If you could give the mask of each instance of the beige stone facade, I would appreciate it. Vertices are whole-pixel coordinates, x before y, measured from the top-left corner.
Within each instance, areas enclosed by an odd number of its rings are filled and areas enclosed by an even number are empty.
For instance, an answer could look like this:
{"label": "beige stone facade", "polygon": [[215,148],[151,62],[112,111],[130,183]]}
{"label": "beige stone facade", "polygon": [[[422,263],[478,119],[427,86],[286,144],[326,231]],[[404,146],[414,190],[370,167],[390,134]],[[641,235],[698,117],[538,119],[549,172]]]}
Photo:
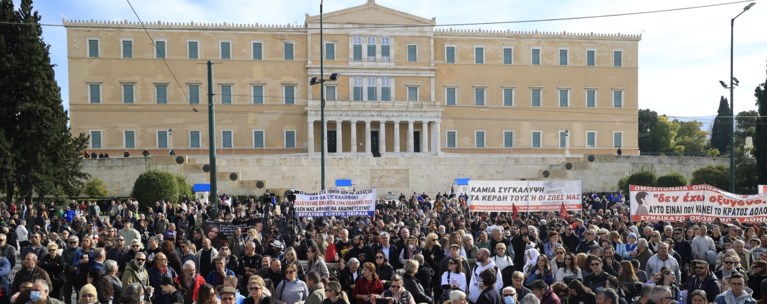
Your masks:
{"label": "beige stone facade", "polygon": [[[324,82],[328,157],[369,156],[375,151],[384,157],[418,154],[432,156],[447,154],[478,154],[559,155],[614,154],[619,147],[625,155],[639,155],[637,141],[638,79],[638,35],[554,33],[444,29],[435,21],[386,8],[370,0],[366,4],[323,15],[324,79],[332,73],[340,73],[338,80]],[[305,25],[260,25],[147,23],[148,34],[135,22],[66,21],[68,40],[70,108],[72,132],[92,135],[89,152],[139,156],[144,149],[155,155],[166,155],[171,148],[179,155],[203,155],[208,153],[208,93],[206,61],[214,61],[213,84],[216,121],[216,143],[219,155],[260,154],[319,154],[321,148],[320,85],[310,85],[311,77],[320,77],[320,16],[307,16]]]}

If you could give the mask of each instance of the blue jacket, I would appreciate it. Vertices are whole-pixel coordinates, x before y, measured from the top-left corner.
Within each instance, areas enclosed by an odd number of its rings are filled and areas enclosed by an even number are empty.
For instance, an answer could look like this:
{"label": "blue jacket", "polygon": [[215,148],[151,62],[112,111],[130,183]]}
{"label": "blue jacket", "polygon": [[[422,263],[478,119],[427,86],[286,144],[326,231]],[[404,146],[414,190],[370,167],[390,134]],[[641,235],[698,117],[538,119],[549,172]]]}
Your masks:
{"label": "blue jacket", "polygon": [[[212,270],[206,277],[206,283],[211,284],[209,285],[215,286],[222,285],[223,283],[223,278],[219,278],[219,277],[215,270]],[[232,270],[228,269],[225,269],[226,276],[234,276],[235,274]]]}
{"label": "blue jacket", "polygon": [[0,257],[0,283],[2,286],[4,293],[8,296],[12,294],[10,288],[11,284],[10,277],[11,270],[11,265],[9,261],[6,257]]}

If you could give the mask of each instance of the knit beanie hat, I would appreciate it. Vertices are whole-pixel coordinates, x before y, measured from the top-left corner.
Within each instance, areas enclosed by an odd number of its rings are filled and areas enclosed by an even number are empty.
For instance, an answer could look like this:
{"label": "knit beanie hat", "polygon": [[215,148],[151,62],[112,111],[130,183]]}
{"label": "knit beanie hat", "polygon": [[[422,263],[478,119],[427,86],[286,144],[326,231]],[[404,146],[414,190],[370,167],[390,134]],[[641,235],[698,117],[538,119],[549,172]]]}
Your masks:
{"label": "knit beanie hat", "polygon": [[[82,302],[83,293],[84,294],[90,294],[94,296],[95,297],[97,297],[97,291],[94,285],[90,284],[86,284],[81,288],[78,301],[81,302]],[[94,302],[98,302],[97,299],[93,299],[96,301]]]}

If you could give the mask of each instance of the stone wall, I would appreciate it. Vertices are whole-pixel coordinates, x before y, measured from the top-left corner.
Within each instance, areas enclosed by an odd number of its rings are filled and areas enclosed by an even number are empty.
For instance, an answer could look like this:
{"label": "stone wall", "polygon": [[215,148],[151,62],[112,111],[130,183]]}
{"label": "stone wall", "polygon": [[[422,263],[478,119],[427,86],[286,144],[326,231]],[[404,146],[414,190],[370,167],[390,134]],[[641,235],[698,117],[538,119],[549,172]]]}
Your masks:
{"label": "stone wall", "polygon": [[[541,180],[545,179],[562,180],[582,180],[583,191],[607,191],[616,190],[618,180],[624,176],[646,169],[653,171],[659,176],[674,172],[678,172],[690,179],[694,170],[709,165],[728,165],[728,159],[708,157],[678,157],[583,155],[567,157],[561,156],[451,155],[434,156],[410,155],[389,155],[378,158],[356,155],[335,155],[326,158],[326,188],[334,187],[336,179],[351,179],[356,189],[376,187],[379,194],[423,192],[433,194],[449,190],[455,178],[462,177],[477,180]],[[218,193],[241,194],[258,194],[265,190],[257,188],[258,181],[264,181],[267,188],[274,189],[290,188],[312,191],[320,190],[320,154],[310,156],[304,155],[262,156],[221,155],[217,159]],[[209,183],[209,178],[203,167],[209,160],[203,156],[154,156],[146,158],[140,157],[99,159],[85,159],[83,170],[105,182],[112,196],[129,196],[135,180],[141,173],[149,169],[157,169],[185,175],[190,183]]]}

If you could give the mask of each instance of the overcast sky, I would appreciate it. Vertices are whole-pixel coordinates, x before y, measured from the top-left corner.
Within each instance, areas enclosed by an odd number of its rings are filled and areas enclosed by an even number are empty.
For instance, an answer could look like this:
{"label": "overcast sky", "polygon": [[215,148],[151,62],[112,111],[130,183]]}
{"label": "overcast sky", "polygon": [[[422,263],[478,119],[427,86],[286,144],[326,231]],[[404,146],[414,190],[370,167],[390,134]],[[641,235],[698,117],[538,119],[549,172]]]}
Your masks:
{"label": "overcast sky", "polygon": [[[653,0],[549,0],[545,1],[497,0],[457,1],[451,0],[375,0],[378,4],[426,18],[436,17],[437,25],[465,23],[512,21],[617,14],[730,3],[725,5],[687,10],[628,16],[563,21],[464,26],[470,28],[609,33],[643,34],[639,45],[639,109],[648,108],[662,114],[683,118],[716,114],[720,96],[729,96],[729,92],[720,86],[719,79],[728,82],[729,73],[730,19],[742,11],[749,1],[677,0],[673,1]],[[314,15],[319,13],[319,1],[292,0],[131,0],[143,21],[259,23],[264,24],[303,24],[306,13]],[[764,22],[767,18],[767,3],[759,3],[735,20],[735,77],[740,80],[740,86],[735,91],[735,111],[755,110],[754,88],[766,80],[767,38],[764,34]],[[61,24],[63,18],[71,20],[91,19],[117,21],[137,21],[126,0],[37,0],[34,6],[42,16],[42,23]],[[44,40],[51,45],[52,58],[63,97],[68,108],[66,33],[64,27],[48,26],[44,28]],[[368,0],[325,0],[324,13],[363,4]]]}

